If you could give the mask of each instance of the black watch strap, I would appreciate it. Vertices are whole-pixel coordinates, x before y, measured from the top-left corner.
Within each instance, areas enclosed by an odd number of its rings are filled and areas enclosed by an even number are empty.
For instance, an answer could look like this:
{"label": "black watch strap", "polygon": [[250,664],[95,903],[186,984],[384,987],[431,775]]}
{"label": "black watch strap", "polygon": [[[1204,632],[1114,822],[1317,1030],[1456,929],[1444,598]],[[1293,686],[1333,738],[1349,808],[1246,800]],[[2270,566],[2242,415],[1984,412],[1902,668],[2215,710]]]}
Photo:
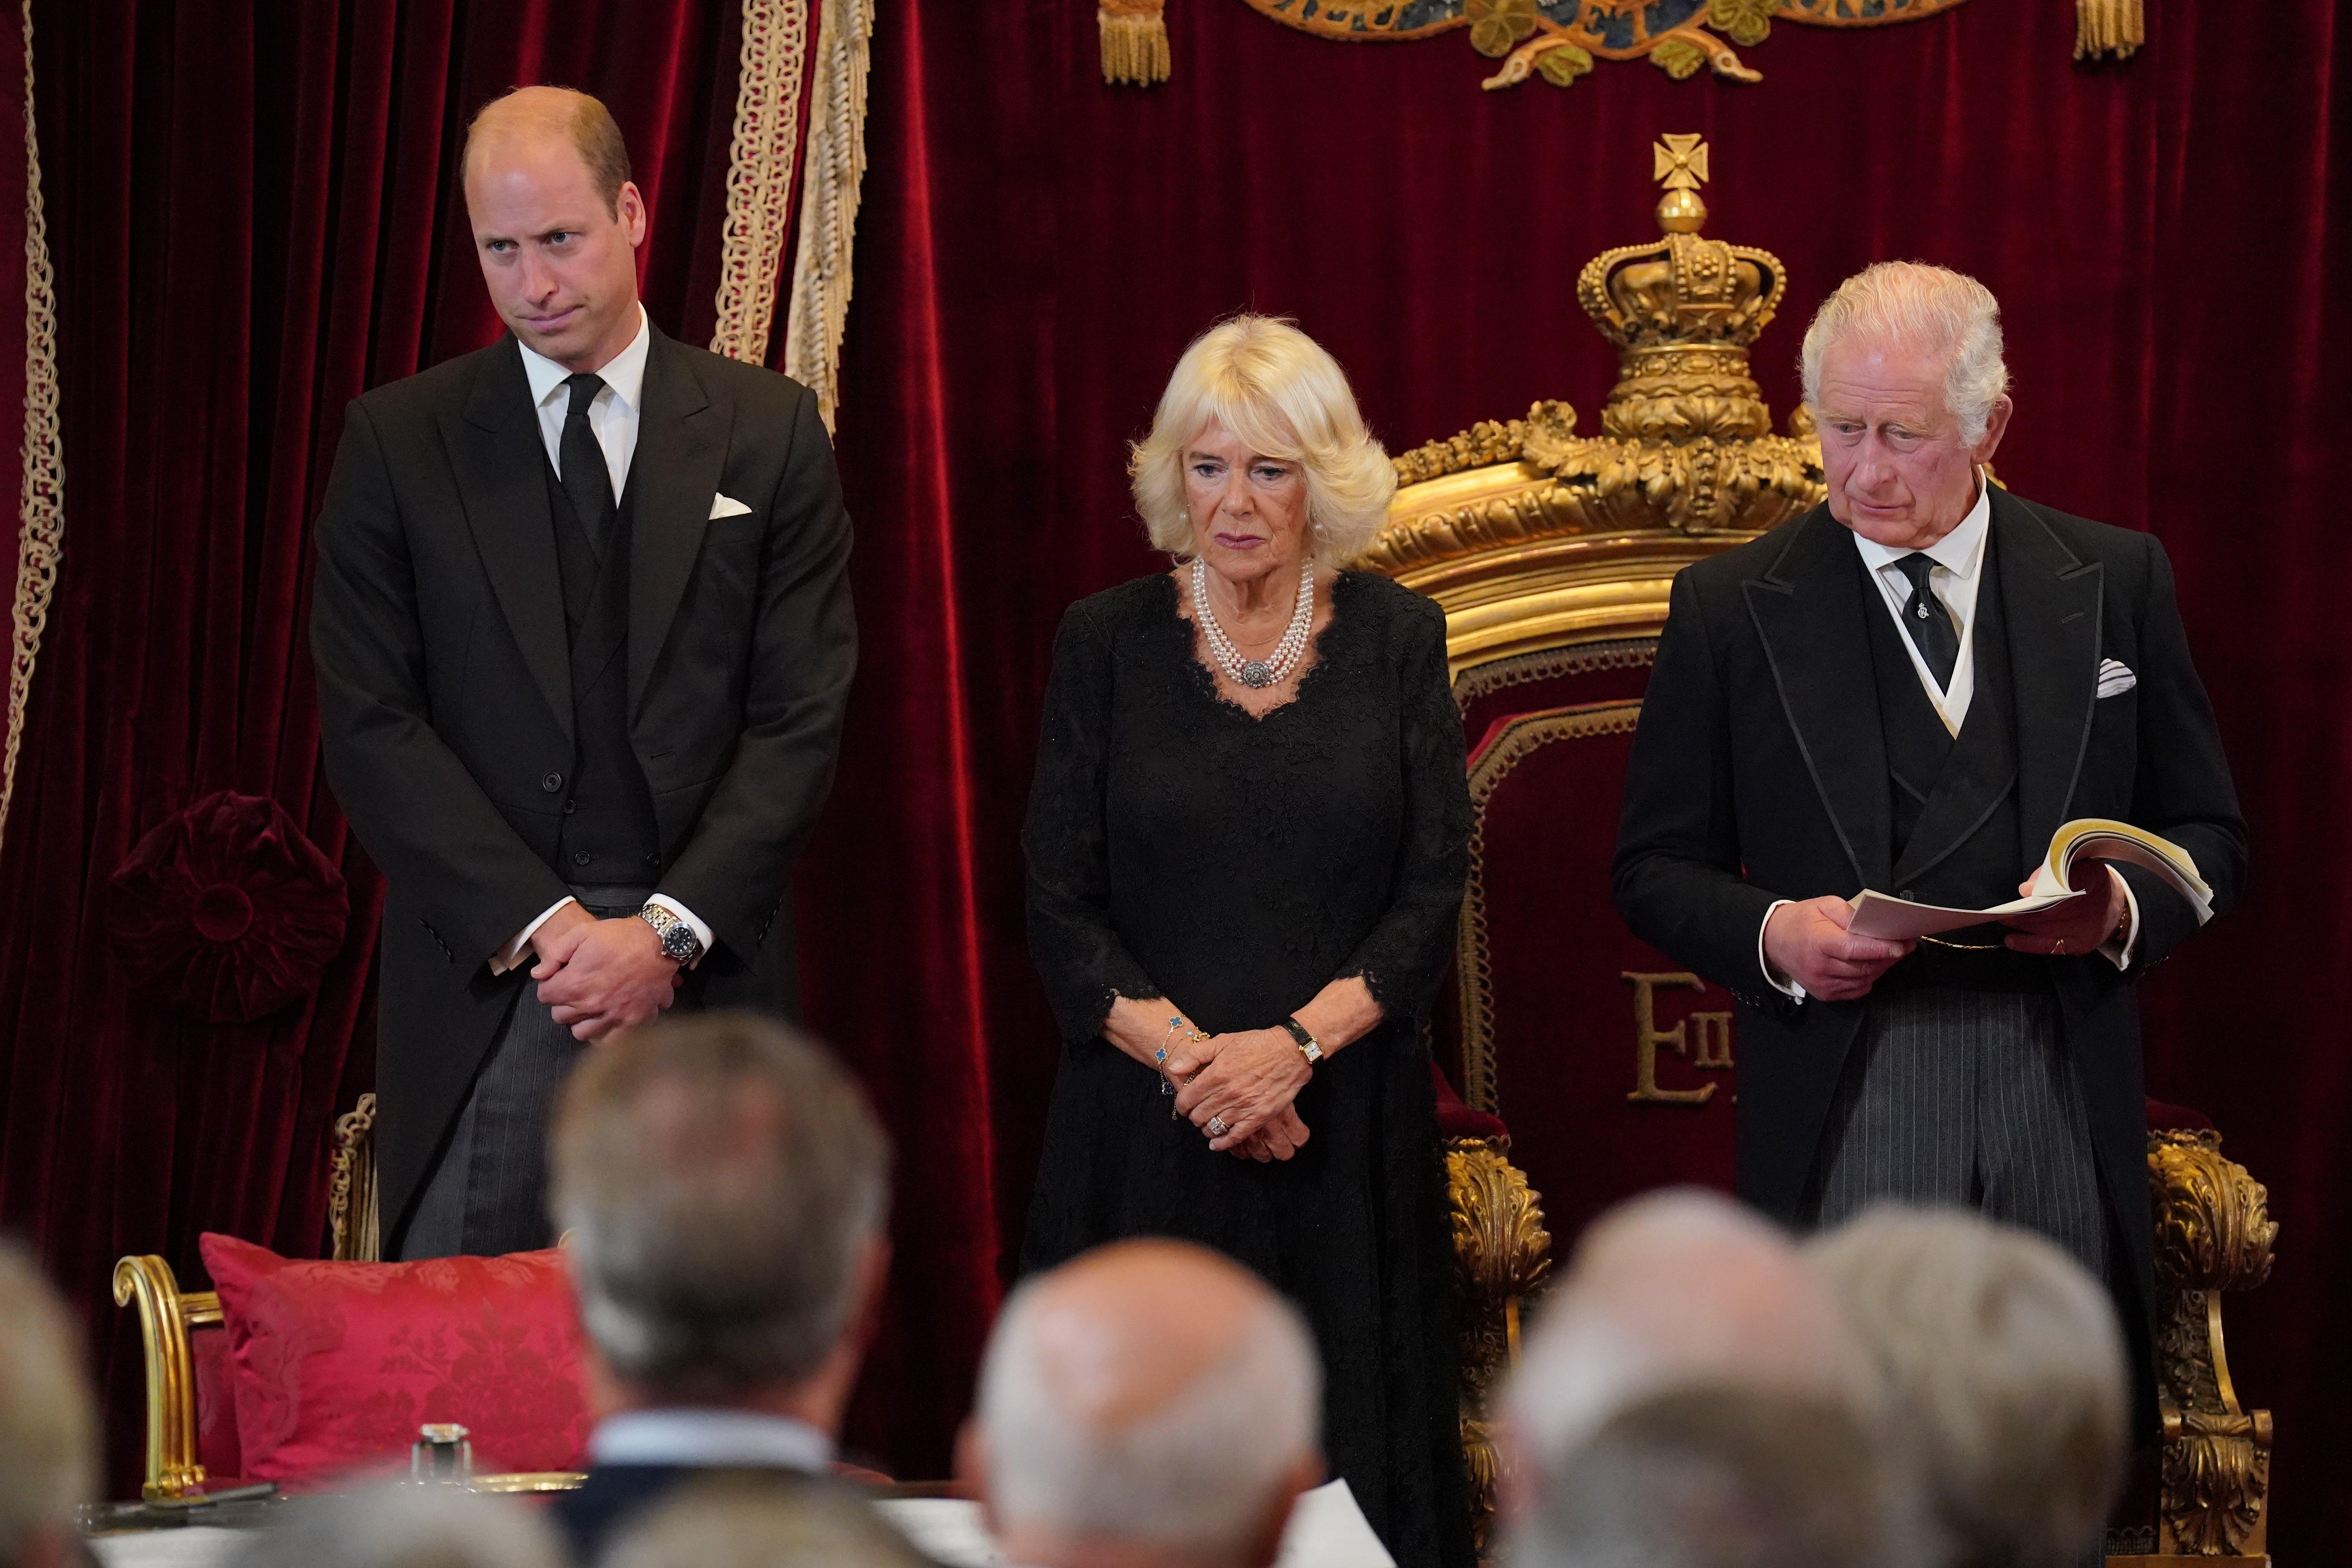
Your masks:
{"label": "black watch strap", "polygon": [[1327,1054],[1317,1039],[1294,1017],[1285,1017],[1280,1026],[1291,1036],[1311,1066],[1319,1064]]}

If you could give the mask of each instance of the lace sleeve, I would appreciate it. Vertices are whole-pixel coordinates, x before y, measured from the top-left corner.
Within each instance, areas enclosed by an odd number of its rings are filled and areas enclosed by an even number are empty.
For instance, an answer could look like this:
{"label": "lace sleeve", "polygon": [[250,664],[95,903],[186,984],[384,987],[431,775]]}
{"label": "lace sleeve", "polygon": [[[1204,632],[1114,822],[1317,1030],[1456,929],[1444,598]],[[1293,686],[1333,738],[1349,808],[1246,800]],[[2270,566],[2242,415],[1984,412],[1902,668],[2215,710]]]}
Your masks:
{"label": "lace sleeve", "polygon": [[1398,660],[1405,809],[1393,895],[1388,909],[1337,977],[1361,976],[1386,1017],[1413,1016],[1428,1006],[1453,952],[1466,878],[1471,813],[1466,784],[1465,735],[1448,680],[1443,610],[1422,598],[1412,605],[1400,636]]}
{"label": "lace sleeve", "polygon": [[1108,860],[1105,821],[1106,763],[1112,695],[1110,639],[1081,603],[1066,613],[1057,635],[1046,692],[1038,755],[1022,838],[1027,868],[1027,925],[1030,947],[1064,1038],[1074,1044],[1097,1036],[1115,997],[1151,998],[1162,994],[1130,953],[1108,917]]}

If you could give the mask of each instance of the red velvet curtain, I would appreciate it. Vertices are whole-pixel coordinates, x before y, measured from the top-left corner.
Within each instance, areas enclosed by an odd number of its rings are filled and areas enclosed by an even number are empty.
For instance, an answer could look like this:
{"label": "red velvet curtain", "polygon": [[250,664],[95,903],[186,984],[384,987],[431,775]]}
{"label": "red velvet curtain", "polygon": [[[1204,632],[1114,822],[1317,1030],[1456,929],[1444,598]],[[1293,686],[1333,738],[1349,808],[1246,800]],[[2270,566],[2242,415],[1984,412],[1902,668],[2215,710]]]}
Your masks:
{"label": "red velvet curtain", "polygon": [[1053,1035],[1024,952],[1017,833],[1052,626],[1070,599],[1152,567],[1123,489],[1122,442],[1139,433],[1182,343],[1216,316],[1243,307],[1291,313],[1338,354],[1392,449],[1565,396],[1592,429],[1616,366],[1573,299],[1575,273],[1599,249],[1654,236],[1649,142],[1661,132],[1704,132],[1714,147],[1707,232],[1780,254],[1793,289],[1754,358],[1776,412],[1787,414],[1801,325],[1829,288],[1873,259],[1926,257],[1979,275],[2003,300],[2020,414],[1998,463],[2021,494],[2163,536],[2256,835],[2247,904],[2145,984],[2151,1093],[2206,1109],[2271,1194],[2283,1230],[2276,1278],[2228,1307],[2237,1385],[2278,1416],[2274,1551],[2314,1557],[2350,1522],[2338,1486],[2352,1444],[2338,1416],[2352,1347],[2339,1331],[2352,1234],[2341,1155],[2352,982],[2352,847],[2337,808],[2352,793],[2341,599],[2352,557],[2333,484],[2344,445],[2322,367],[2352,363],[2352,313],[2325,268],[2346,211],[2347,37],[2332,0],[2151,7],[2148,48],[2123,66],[2075,67],[2064,0],[1975,0],[1942,18],[1864,33],[1780,26],[1746,57],[1763,82],[1674,81],[1643,64],[1605,65],[1570,89],[1477,89],[1490,68],[1459,35],[1405,46],[1328,43],[1279,26],[1231,0],[1171,0],[1173,80],[1148,90],[1101,84],[1092,5],[883,0],[840,445],[862,538],[856,567],[866,646],[836,798],[803,887],[811,1015],[865,1061],[910,1150],[899,1239],[908,1271],[859,1414],[919,1473],[931,1473],[964,1396],[997,1250],[1017,1245],[1054,1060]]}
{"label": "red velvet curtain", "polygon": [[[2352,921],[2336,804],[2352,783],[2338,587],[2352,552],[2328,506],[2336,450],[2320,367],[2347,362],[2347,310],[2322,265],[2344,195],[2346,42],[2332,0],[2153,9],[2148,50],[2124,67],[2074,68],[2063,0],[1978,0],[1931,22],[1844,35],[1783,25],[1748,56],[1763,83],[1675,82],[1640,64],[1487,95],[1466,42],[1343,46],[1298,36],[1228,0],[1171,0],[1175,79],[1148,91],[1100,84],[1091,5],[882,0],[839,446],[861,537],[855,566],[866,647],[836,797],[801,883],[810,1019],[858,1063],[899,1139],[898,1268],[852,1438],[908,1476],[940,1474],[1008,1249],[1018,1243],[1055,1047],[1022,942],[1017,832],[1051,628],[1068,600],[1151,566],[1124,494],[1121,458],[1182,342],[1217,314],[1245,307],[1290,312],[1337,352],[1392,448],[1561,395],[1594,418],[1615,367],[1571,296],[1588,256],[1653,234],[1647,143],[1662,131],[1704,131],[1716,147],[1708,232],[1780,253],[1795,286],[1755,358],[1783,414],[1801,321],[1837,279],[1883,256],[1923,256],[1974,270],[2005,300],[2021,414],[2000,467],[2023,494],[2164,535],[2258,837],[2248,905],[2146,984],[2152,1090],[2211,1111],[2284,1222],[2278,1277],[2229,1309],[2240,1388],[2279,1415],[2275,1551],[2315,1555],[2347,1521],[2329,1479],[2352,1455],[2336,1411],[2352,1350],[2333,1329],[2348,1226],[2337,1158]],[[709,333],[734,80],[733,5],[53,1],[39,6],[44,149],[64,322],[69,547],[0,871],[0,1223],[33,1237],[96,1324],[119,1454],[140,1419],[135,1335],[100,1303],[115,1255],[161,1249],[193,1277],[194,1232],[213,1227],[303,1253],[320,1242],[327,1121],[370,1081],[364,973],[375,885],[320,781],[302,629],[310,521],[343,399],[488,335],[451,174],[458,130],[476,103],[516,80],[570,80],[614,102],[656,213],[646,290],[656,319],[690,342]],[[106,879],[141,834],[189,800],[225,786],[276,797],[352,878],[354,919],[316,997],[252,1026],[192,1026],[129,998],[104,937]]]}
{"label": "red velvet curtain", "polygon": [[[306,632],[312,517],[350,396],[485,341],[497,330],[473,264],[454,166],[462,127],[478,104],[519,80],[574,81],[607,96],[626,132],[656,221],[645,279],[653,314],[689,339],[711,330],[740,10],[723,0],[659,5],[282,0],[264,5],[64,0],[36,6],[47,207],[58,280],[68,521],[66,564],[37,675],[0,887],[0,1223],[39,1247],[59,1283],[89,1309],[119,1489],[134,1482],[143,1384],[136,1328],[107,1298],[110,1266],[123,1252],[163,1252],[185,1282],[204,1279],[194,1239],[210,1228],[310,1256],[322,1246],[331,1120],[372,1084],[373,1005],[367,983],[380,889],[320,776]],[[276,798],[350,879],[353,915],[316,994],[250,1026],[191,1023],[131,995],[107,939],[107,879],[142,834],[194,799],[225,788]]]}

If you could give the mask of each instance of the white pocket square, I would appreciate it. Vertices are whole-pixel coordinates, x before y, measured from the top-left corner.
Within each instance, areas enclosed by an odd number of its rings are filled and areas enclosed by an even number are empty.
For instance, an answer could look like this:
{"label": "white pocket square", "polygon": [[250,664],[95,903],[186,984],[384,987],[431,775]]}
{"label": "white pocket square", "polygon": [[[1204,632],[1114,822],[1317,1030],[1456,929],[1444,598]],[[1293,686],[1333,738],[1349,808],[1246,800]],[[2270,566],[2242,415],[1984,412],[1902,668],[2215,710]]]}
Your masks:
{"label": "white pocket square", "polygon": [[744,503],[722,493],[715,493],[707,521],[733,516],[749,514],[753,510]]}
{"label": "white pocket square", "polygon": [[2137,675],[2126,666],[2114,659],[2104,659],[2099,667],[2096,694],[2097,699],[2104,700],[2132,689],[2137,684]]}

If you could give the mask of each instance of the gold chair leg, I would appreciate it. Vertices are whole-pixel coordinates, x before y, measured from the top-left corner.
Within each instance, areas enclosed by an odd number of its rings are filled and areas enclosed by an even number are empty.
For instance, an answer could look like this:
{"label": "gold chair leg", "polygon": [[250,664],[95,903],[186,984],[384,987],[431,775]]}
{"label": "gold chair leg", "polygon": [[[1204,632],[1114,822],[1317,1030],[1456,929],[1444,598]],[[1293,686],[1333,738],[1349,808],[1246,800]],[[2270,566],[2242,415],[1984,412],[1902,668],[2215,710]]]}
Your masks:
{"label": "gold chair leg", "polygon": [[163,1257],[128,1256],[118,1261],[113,1277],[113,1294],[118,1307],[137,1302],[146,1370],[146,1441],[142,1497],[150,1500],[176,1499],[202,1488],[206,1473],[196,1458],[194,1364],[189,1347],[184,1301],[172,1269]]}
{"label": "gold chair leg", "polygon": [[2179,1130],[2150,1134],[2148,1162],[2156,1221],[2156,1269],[2158,1286],[2158,1353],[2162,1436],[2157,1548],[2158,1555],[2266,1561],[2271,1413],[2244,1410],[2230,1376],[2219,1300],[2223,1290],[2253,1288],[2267,1279],[2278,1227],[2266,1215],[2267,1192],[2243,1167],[2221,1155],[2218,1133]]}
{"label": "gold chair leg", "polygon": [[1450,1140],[1446,1155],[1450,1205],[1462,1309],[1460,1420],[1476,1548],[1482,1557],[1488,1553],[1502,1462],[1489,1401],[1517,1354],[1520,1303],[1540,1288],[1550,1269],[1550,1240],[1538,1195],[1506,1155],[1507,1144],[1482,1139]]}

